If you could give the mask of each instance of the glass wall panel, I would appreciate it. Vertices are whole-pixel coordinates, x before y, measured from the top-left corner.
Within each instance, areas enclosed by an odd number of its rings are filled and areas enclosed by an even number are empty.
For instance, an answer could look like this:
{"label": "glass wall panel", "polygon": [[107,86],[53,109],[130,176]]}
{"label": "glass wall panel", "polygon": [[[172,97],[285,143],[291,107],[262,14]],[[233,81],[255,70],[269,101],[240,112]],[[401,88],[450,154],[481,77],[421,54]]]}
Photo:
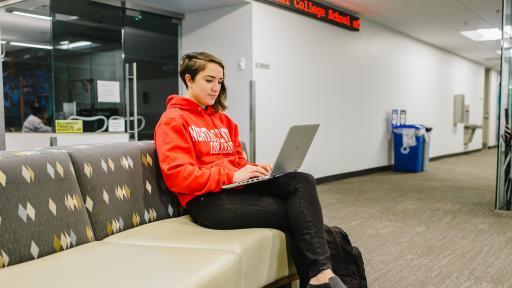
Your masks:
{"label": "glass wall panel", "polygon": [[[75,0],[71,3],[66,0],[52,0],[52,11],[54,15],[53,28],[53,63],[56,119],[67,119],[71,116],[76,115],[86,117],[103,116],[107,119],[113,116],[124,116],[124,98],[119,96],[123,94],[122,45],[122,8],[84,0]],[[115,84],[117,91],[113,92],[119,97],[105,100],[98,92],[98,81],[108,81]],[[104,126],[103,120],[84,121],[84,132],[96,132]]]}
{"label": "glass wall panel", "polygon": [[[133,64],[136,64],[136,78],[130,78],[128,92],[130,96],[130,109],[132,118],[134,113],[133,88],[133,81],[137,82],[136,96],[138,120],[139,125],[144,124],[138,133],[138,140],[153,139],[154,128],[165,108],[166,99],[169,94],[178,92],[178,58],[179,20],[168,17],[140,11],[127,10],[124,19],[124,52],[125,62],[128,66],[130,75],[133,75]],[[134,123],[130,121],[131,129],[133,129]]]}
{"label": "glass wall panel", "polygon": [[[135,140],[134,123],[135,109],[138,117],[140,139],[152,139],[154,128],[165,106],[167,94],[178,92],[178,51],[181,20],[169,16],[146,12],[144,7],[129,9],[88,0],[25,0],[0,9],[0,24],[2,28],[2,45],[6,46],[7,53],[3,62],[3,81],[6,131],[21,131],[23,121],[31,114],[31,107],[40,107],[49,113],[47,124],[51,125],[56,120],[80,117],[84,119],[84,132],[97,132],[106,127],[107,120],[113,117],[126,121],[126,132],[130,132]],[[25,16],[14,13],[23,12]]]}
{"label": "glass wall panel", "polygon": [[42,107],[50,117],[44,121],[51,125],[53,117],[53,112],[51,78],[51,26],[49,6],[49,0],[28,0],[0,8],[0,24],[2,28],[2,46],[5,50],[4,60],[2,64],[2,75],[3,79],[5,124],[7,132],[21,131],[24,120],[31,114],[31,107]]}

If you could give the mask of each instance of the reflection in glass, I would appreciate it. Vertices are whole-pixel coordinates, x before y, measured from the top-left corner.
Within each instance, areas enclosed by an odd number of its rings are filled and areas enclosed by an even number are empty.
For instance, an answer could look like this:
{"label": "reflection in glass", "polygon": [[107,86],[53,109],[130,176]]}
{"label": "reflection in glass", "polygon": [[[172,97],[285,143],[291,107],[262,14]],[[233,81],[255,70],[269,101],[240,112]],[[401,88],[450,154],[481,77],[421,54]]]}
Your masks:
{"label": "reflection in glass", "polygon": [[50,31],[51,25],[48,0],[28,0],[0,8],[0,24],[2,28],[2,41],[6,51],[2,69],[5,115],[5,123],[6,131],[21,131],[24,120],[31,114],[31,107],[40,107],[47,111],[49,118],[49,123],[53,123],[53,108],[51,92],[51,35]]}
{"label": "reflection in glass", "polygon": [[[164,109],[167,96],[178,91],[178,43],[179,21],[173,18],[144,12],[127,10],[124,19],[124,60],[131,68],[136,62],[137,70],[137,108],[139,120],[139,128],[144,118],[144,126],[138,133],[138,140],[144,140],[153,139],[154,129]],[[128,86],[130,98],[130,111],[134,111],[133,106],[132,78]],[[134,125],[131,120],[131,129]]]}
{"label": "reflection in glass", "polygon": [[[165,107],[165,98],[178,90],[178,48],[180,19],[108,5],[88,0],[28,0],[0,8],[0,24],[2,28],[2,39],[7,51],[3,65],[3,73],[6,131],[20,131],[24,121],[29,115],[33,106],[41,107],[47,112],[50,125],[56,120],[83,117],[98,119],[131,119],[126,126],[133,135],[134,101],[138,108],[139,126],[144,126],[139,133],[139,139],[152,139],[154,127]],[[100,131],[104,125],[104,120],[84,121],[84,132]],[[125,71],[125,64],[134,67],[135,62],[137,67],[137,77],[129,77],[134,71]],[[107,83],[107,91],[98,87],[98,83]]]}
{"label": "reflection in glass", "polygon": [[[124,102],[122,98],[115,102],[104,102],[98,99],[97,81],[114,81],[119,83],[123,80],[122,72],[122,12],[121,8],[84,0],[74,0],[72,6],[67,0],[52,0],[52,13],[56,14],[53,24],[53,44],[55,48],[53,52],[56,119],[67,119],[74,115],[86,117],[101,116],[108,118],[112,116],[124,116]],[[84,121],[84,132],[94,132],[101,128],[104,123],[99,121]],[[122,84],[116,93],[122,94]]]}

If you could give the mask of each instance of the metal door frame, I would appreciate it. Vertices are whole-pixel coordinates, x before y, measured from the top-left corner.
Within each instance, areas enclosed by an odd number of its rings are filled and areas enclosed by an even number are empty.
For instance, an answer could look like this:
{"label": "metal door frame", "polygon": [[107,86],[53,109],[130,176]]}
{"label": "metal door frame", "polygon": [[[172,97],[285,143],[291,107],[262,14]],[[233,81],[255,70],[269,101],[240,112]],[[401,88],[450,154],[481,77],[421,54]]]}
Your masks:
{"label": "metal door frame", "polygon": [[[4,105],[4,100],[3,81],[3,77],[2,75],[0,78],[0,150],[4,150],[6,149],[5,130],[5,124]],[[4,50],[5,46],[3,46],[0,42],[0,70],[1,71],[3,76],[3,65]],[[2,37],[1,27],[0,25],[0,41]]]}

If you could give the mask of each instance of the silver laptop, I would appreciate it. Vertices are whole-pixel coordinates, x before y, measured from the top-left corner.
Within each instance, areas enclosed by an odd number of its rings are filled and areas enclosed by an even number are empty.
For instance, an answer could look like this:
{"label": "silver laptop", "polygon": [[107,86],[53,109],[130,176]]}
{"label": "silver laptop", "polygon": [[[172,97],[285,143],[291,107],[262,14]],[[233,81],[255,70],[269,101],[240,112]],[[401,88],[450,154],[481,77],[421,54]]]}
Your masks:
{"label": "silver laptop", "polygon": [[289,172],[297,171],[302,164],[319,127],[319,124],[304,124],[300,125],[295,125],[290,128],[273,167],[272,173],[267,176],[252,178],[242,181],[222,186],[223,189],[227,189],[240,186],[267,180]]}

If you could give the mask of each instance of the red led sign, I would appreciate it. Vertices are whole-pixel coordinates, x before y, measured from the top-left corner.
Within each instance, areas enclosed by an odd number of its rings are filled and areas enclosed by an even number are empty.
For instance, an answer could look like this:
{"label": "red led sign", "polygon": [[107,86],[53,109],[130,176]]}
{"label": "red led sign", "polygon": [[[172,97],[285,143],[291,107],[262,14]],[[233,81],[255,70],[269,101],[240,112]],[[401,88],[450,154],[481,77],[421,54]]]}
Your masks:
{"label": "red led sign", "polygon": [[355,31],[360,31],[360,21],[359,17],[347,13],[327,6],[317,2],[309,0],[259,0],[262,2],[269,3],[303,15],[314,18],[318,20],[350,30]]}

